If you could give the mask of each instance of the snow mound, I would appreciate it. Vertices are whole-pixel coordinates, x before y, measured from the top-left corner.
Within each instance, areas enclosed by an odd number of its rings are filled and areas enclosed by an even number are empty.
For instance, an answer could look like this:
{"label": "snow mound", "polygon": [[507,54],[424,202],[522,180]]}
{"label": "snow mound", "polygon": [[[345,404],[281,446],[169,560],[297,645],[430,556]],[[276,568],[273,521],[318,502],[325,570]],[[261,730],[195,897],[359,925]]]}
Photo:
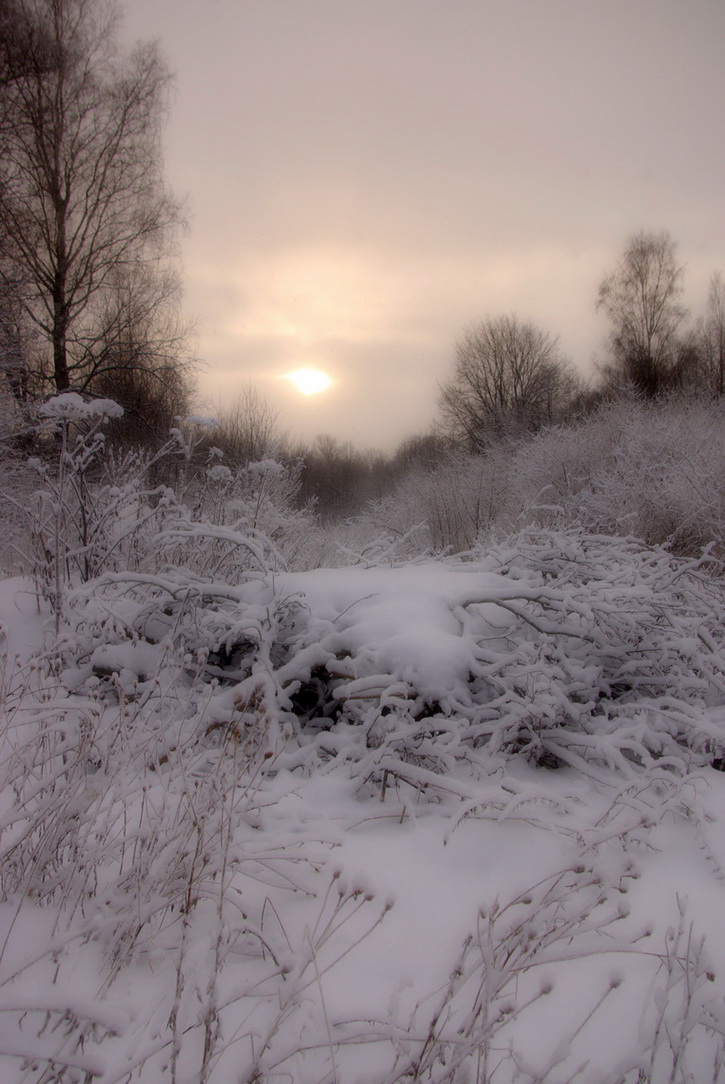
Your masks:
{"label": "snow mound", "polygon": [[[457,610],[467,599],[489,592],[493,595],[506,586],[501,576],[457,564],[430,562],[396,569],[340,569],[281,575],[276,579],[281,592],[303,596],[311,616],[307,639],[318,636],[335,655],[348,655],[365,663],[381,674],[391,674],[417,688],[425,696],[436,700],[466,681],[473,665],[475,646]],[[510,624],[504,611],[491,602],[481,617],[493,629]]]}
{"label": "snow mound", "polygon": [[[655,763],[689,769],[725,759],[722,707],[725,703],[725,664],[718,589],[701,562],[677,560],[664,549],[652,550],[634,541],[576,534],[522,535],[473,559],[440,561],[395,568],[359,568],[251,574],[236,586],[174,570],[164,575],[108,574],[75,595],[75,666],[101,676],[122,675],[127,692],[131,681],[148,682],[169,657],[209,689],[204,727],[238,727],[273,745],[281,734],[296,737],[287,754],[300,770],[333,755],[370,777],[376,773],[370,759],[394,758],[396,771],[487,774],[514,756],[548,768],[574,767],[595,779],[603,766],[628,777]],[[183,741],[198,741],[199,734],[189,730]]]}

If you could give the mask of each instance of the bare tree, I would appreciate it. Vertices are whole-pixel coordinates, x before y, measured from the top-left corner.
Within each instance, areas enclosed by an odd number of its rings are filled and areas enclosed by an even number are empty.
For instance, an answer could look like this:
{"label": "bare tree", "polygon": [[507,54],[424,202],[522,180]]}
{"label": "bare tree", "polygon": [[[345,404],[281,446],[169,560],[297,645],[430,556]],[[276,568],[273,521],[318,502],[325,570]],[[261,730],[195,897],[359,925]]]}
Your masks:
{"label": "bare tree", "polygon": [[160,131],[170,77],[153,44],[140,45],[128,56],[120,56],[116,43],[117,15],[114,7],[97,0],[7,0],[27,31],[22,42],[22,65],[16,64],[16,76],[0,86],[0,225],[2,282],[22,297],[24,308],[49,345],[50,359],[37,365],[37,379],[54,390],[87,389],[110,364],[108,314],[120,287],[154,267],[162,277],[170,240],[179,221],[179,207],[166,191],[161,172]]}
{"label": "bare tree", "polygon": [[454,377],[440,389],[441,426],[442,430],[474,451],[480,451],[505,435],[533,429],[556,421],[575,390],[576,380],[560,353],[557,339],[528,322],[523,322],[513,315],[481,321],[469,327],[457,345]]}
{"label": "bare tree", "polygon": [[287,457],[287,438],[279,428],[277,413],[255,385],[249,383],[242,387],[235,398],[225,403],[220,402],[216,412],[219,423],[213,434],[213,441],[224,453],[226,463],[231,466],[242,466],[268,458]]}
{"label": "bare tree", "polygon": [[608,370],[609,379],[629,382],[638,392],[650,399],[668,388],[679,378],[677,333],[688,311],[680,302],[683,291],[684,268],[677,262],[677,245],[666,231],[658,234],[640,232],[629,239],[623,258],[615,270],[604,278],[599,287],[597,307],[605,312],[612,322],[611,346],[614,364]]}
{"label": "bare tree", "polygon": [[405,439],[398,447],[393,458],[392,465],[396,476],[402,476],[411,472],[430,472],[440,465],[452,451],[450,444],[440,433],[431,432],[424,434],[416,434]]}
{"label": "bare tree", "polygon": [[717,398],[722,398],[725,393],[725,281],[721,272],[717,271],[711,276],[707,308],[701,331],[701,351],[709,387]]}
{"label": "bare tree", "polygon": [[137,269],[131,277],[119,273],[112,287],[102,295],[102,305],[97,306],[96,320],[87,343],[87,363],[83,387],[103,396],[113,398],[124,407],[124,418],[111,424],[108,431],[125,442],[138,443],[153,442],[166,436],[175,416],[187,412],[191,395],[191,359],[187,350],[188,328],[179,316],[180,282],[178,274],[171,268],[161,268],[153,263]]}
{"label": "bare tree", "polygon": [[33,24],[27,17],[25,9],[19,0],[0,0],[0,89],[5,87],[30,74],[39,67],[43,67],[46,71],[52,70],[56,62],[55,54],[50,41],[43,28]]}

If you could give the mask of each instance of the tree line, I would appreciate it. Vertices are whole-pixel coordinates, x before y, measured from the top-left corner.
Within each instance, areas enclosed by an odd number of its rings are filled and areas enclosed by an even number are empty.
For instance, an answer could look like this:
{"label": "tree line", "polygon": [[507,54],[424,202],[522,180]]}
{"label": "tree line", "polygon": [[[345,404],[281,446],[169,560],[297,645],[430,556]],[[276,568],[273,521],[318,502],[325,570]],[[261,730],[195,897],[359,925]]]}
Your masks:
{"label": "tree line", "polygon": [[725,282],[719,270],[712,273],[705,313],[693,322],[683,302],[685,268],[678,260],[677,245],[668,232],[650,233],[642,231],[629,238],[619,263],[601,279],[595,304],[609,318],[608,356],[591,383],[587,383],[561,351],[556,337],[514,314],[484,318],[470,325],[456,344],[452,376],[440,388],[438,417],[429,433],[407,439],[392,457],[375,460],[326,439],[309,454],[305,493],[318,496],[327,514],[351,514],[366,502],[394,489],[408,472],[431,471],[459,455],[490,455],[494,449],[512,449],[541,430],[590,416],[598,407],[621,398],[651,403],[678,394],[719,400],[725,391]]}
{"label": "tree line", "polygon": [[725,281],[718,270],[712,275],[705,314],[693,324],[688,323],[689,312],[682,302],[685,267],[678,261],[676,244],[668,232],[650,233],[642,231],[631,237],[617,266],[603,277],[598,289],[596,307],[609,318],[608,359],[600,368],[594,385],[587,386],[560,352],[557,338],[514,315],[484,319],[470,326],[456,345],[453,375],[440,391],[438,429],[459,446],[478,453],[507,438],[516,437],[566,420],[620,396],[634,396],[650,401],[681,390],[721,398],[725,389]]}

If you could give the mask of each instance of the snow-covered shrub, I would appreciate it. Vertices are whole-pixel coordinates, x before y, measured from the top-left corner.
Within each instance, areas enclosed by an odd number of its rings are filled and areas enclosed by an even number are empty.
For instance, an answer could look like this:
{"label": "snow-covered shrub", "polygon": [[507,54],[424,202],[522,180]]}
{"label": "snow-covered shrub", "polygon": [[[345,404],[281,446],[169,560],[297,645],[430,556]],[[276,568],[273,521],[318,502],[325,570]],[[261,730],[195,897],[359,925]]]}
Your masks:
{"label": "snow-covered shrub", "polygon": [[[143,664],[148,672],[133,674],[133,657],[120,646],[97,659],[99,673],[84,695],[68,695],[67,685],[80,689],[78,673],[59,680],[48,660],[30,660],[8,675],[2,693],[8,726],[0,744],[0,780],[2,784],[0,888],[0,1056],[9,1075],[8,1054],[19,1074],[2,1078],[39,1082],[185,1080],[267,1079],[265,1072],[295,1051],[312,993],[324,974],[380,921],[386,906],[371,905],[374,895],[324,869],[326,854],[313,846],[300,853],[297,832],[265,831],[263,788],[275,770],[280,746],[256,740],[247,723],[262,710],[260,704],[227,702],[226,715],[238,723],[220,728],[209,705],[214,693],[190,663],[182,670],[169,655]],[[142,1008],[139,1012],[139,976],[143,974]]]}
{"label": "snow-covered shrub", "polygon": [[300,687],[319,705],[307,723],[324,729],[314,745],[320,757],[353,761],[363,778],[405,778],[414,786],[433,785],[437,774],[486,773],[515,756],[547,767],[574,766],[592,778],[611,768],[628,776],[658,762],[683,770],[724,757],[725,741],[721,705],[725,705],[725,663],[720,616],[723,595],[718,580],[707,575],[707,562],[679,560],[665,549],[652,550],[635,541],[570,532],[523,534],[482,552],[477,559],[393,570],[395,607],[387,602],[385,570],[340,573],[333,592],[315,602],[316,580],[304,576],[280,577],[279,586],[306,596],[316,618],[300,635],[300,649],[277,673],[281,704]]}
{"label": "snow-covered shrub", "polygon": [[[452,1084],[462,1079],[476,1079],[494,1084],[518,1070],[516,1079],[532,1080],[523,1071],[528,1060],[515,1041],[532,1024],[542,1001],[556,1000],[555,984],[543,968],[565,950],[568,961],[587,960],[590,965],[598,950],[617,962],[618,952],[632,951],[632,940],[618,935],[627,913],[621,902],[635,871],[622,856],[610,871],[611,887],[604,885],[599,871],[584,864],[554,874],[507,901],[497,900],[478,912],[476,929],[466,938],[447,982],[425,1019],[421,1004],[416,1007],[422,1038],[401,1027],[396,1034],[398,1059],[394,1073],[385,1084],[419,1081]],[[603,981],[599,1000],[582,1007],[581,1016],[568,1020],[557,1033],[553,1050],[544,1052],[550,1043],[540,1035],[536,1080],[550,1079],[548,1074],[572,1060],[572,1042],[621,983],[620,973],[610,968],[610,981]]]}
{"label": "snow-covered shrub", "polygon": [[[633,918],[630,896],[636,895],[642,869],[633,855],[654,845],[653,819],[674,810],[642,801],[643,794],[619,794],[618,813],[630,802],[639,809],[626,828],[618,817],[619,836],[606,814],[598,824],[579,824],[579,842],[568,865],[506,897],[496,896],[479,907],[474,924],[439,988],[417,1001],[407,1014],[371,1021],[372,1037],[391,1043],[396,1054],[392,1070],[375,1078],[386,1084],[422,1081],[437,1084],[482,1080],[489,1084],[592,1084],[635,1084],[660,1082],[721,1081],[725,1016],[712,955],[695,928],[684,897],[678,895],[674,920],[662,937],[655,937],[651,916]],[[527,811],[513,805],[505,816],[528,818]]]}
{"label": "snow-covered shrub", "polygon": [[294,573],[263,569],[264,553],[256,554],[260,567],[235,585],[177,568],[162,574],[108,573],[71,597],[76,628],[67,657],[77,672],[77,687],[99,676],[118,675],[132,683],[153,676],[169,651],[180,668],[198,667],[203,680],[222,683],[209,697],[206,709],[215,725],[236,727],[240,705],[247,705],[273,745],[277,735],[310,735],[285,751],[290,765],[310,769],[333,757],[353,766],[360,779],[404,779],[416,786],[436,786],[436,777],[488,773],[515,757],[546,767],[573,766],[593,778],[611,769],[627,777],[657,764],[683,770],[725,758],[725,661],[721,623],[722,591],[706,560],[678,559],[665,549],[649,549],[636,541],[574,532],[526,532],[470,557],[391,568],[357,568]]}
{"label": "snow-covered shrub", "polygon": [[719,402],[675,399],[653,405],[629,400],[610,404],[582,424],[543,432],[518,452],[511,473],[512,498],[518,505],[519,522],[523,525],[578,525],[593,532],[632,535],[654,545],[669,543],[675,552],[692,556],[714,541],[719,554],[725,552],[725,412]]}
{"label": "snow-covered shrub", "polygon": [[458,553],[468,550],[481,538],[505,530],[509,506],[509,465],[512,453],[508,447],[501,446],[482,456],[450,455],[432,471],[416,470],[405,476],[392,495],[372,505],[369,513],[359,519],[362,524],[370,522],[379,530],[386,530],[394,540],[405,538],[408,557],[428,553]]}
{"label": "snow-covered shrub", "polygon": [[40,474],[41,486],[34,493],[32,530],[40,586],[52,600],[58,633],[66,585],[76,576],[87,580],[98,571],[95,537],[104,512],[91,495],[90,475],[104,446],[104,436],[100,428],[107,419],[123,414],[122,407],[110,400],[87,401],[75,392],[67,392],[50,399],[39,408],[39,416],[56,441],[57,457],[54,466],[35,456],[28,464]]}
{"label": "snow-covered shrub", "polygon": [[286,567],[288,563],[304,562],[305,532],[312,527],[311,515],[294,507],[299,484],[300,464],[284,465],[270,459],[248,464],[234,471],[221,461],[221,453],[212,448],[204,471],[193,487],[189,487],[183,503],[178,501],[175,513],[158,539],[163,555],[157,566],[181,566],[193,573],[223,578],[229,582],[238,582],[249,570],[262,571]]}
{"label": "snow-covered shrub", "polygon": [[[666,450],[634,412],[600,416],[596,442],[575,428],[538,437],[535,454],[450,462],[429,478],[409,479],[406,503],[377,506],[356,543],[351,525],[323,537],[294,506],[295,474],[270,459],[234,471],[214,449],[194,443],[205,425],[180,426],[163,452],[176,466],[174,485],[151,485],[153,457],[108,455],[83,409],[69,402],[55,420],[68,435],[58,471],[41,465],[48,569],[60,553],[62,603],[47,654],[7,660],[0,681],[0,1071],[13,1064],[12,1084],[169,1081],[375,1080],[383,1083],[463,1081],[632,1084],[662,1079],[683,1084],[722,1064],[725,1018],[711,962],[678,899],[680,927],[646,946],[620,898],[638,874],[630,853],[650,853],[660,824],[686,825],[719,884],[725,876],[700,794],[725,761],[725,672],[720,565],[708,555],[685,558],[628,537],[630,519],[606,520],[628,483],[644,511],[639,470]],[[335,969],[378,925],[390,906],[364,878],[347,878],[333,859],[362,823],[405,825],[446,815],[446,845],[475,822],[520,826],[553,843],[557,863],[537,880],[508,857],[509,833],[498,844],[517,887],[480,880],[467,937],[444,973],[409,997],[399,988],[353,1014],[327,993]],[[634,998],[644,1005],[639,1031],[597,1063],[591,1047],[621,996],[623,960],[632,961]],[[605,487],[614,445],[628,448],[611,493]],[[504,525],[517,515],[540,526],[503,538]],[[572,996],[566,979],[586,972],[587,999]],[[586,515],[611,526],[607,536],[581,527]],[[420,558],[445,548],[467,550],[458,558]],[[695,499],[671,462],[682,502]],[[334,796],[344,795],[345,816],[333,824]],[[10,645],[15,609],[11,613],[0,648]]]}
{"label": "snow-covered shrub", "polygon": [[[272,749],[283,730],[279,707],[278,670],[288,663],[306,621],[306,612],[300,598],[275,591],[271,577],[249,574],[242,583],[231,585],[193,575],[186,570],[172,569],[164,573],[111,572],[69,596],[69,614],[72,630],[67,636],[65,657],[71,669],[65,678],[74,690],[94,688],[100,680],[103,692],[116,697],[118,685],[125,696],[144,697],[171,667],[178,674],[174,687],[183,700],[192,673],[203,682],[204,726],[200,732],[194,715],[174,709],[175,727],[181,727],[183,717],[190,720],[176,738],[180,744],[195,745],[207,728],[232,731],[237,737]],[[164,719],[171,701],[161,697],[155,705]]]}
{"label": "snow-covered shrub", "polygon": [[718,554],[725,553],[725,414],[721,403],[678,398],[650,404],[628,399],[606,405],[586,420],[546,430],[517,442],[495,447],[483,456],[454,455],[431,472],[415,471],[404,477],[392,495],[377,503],[358,521],[364,531],[370,523],[399,539],[417,526],[416,553],[466,552],[478,542],[499,540],[512,530],[530,527],[580,527],[595,533],[637,537],[652,545],[668,543],[677,554],[694,555],[714,541]]}
{"label": "snow-covered shrub", "polygon": [[[40,411],[56,436],[56,456],[34,457],[28,464],[36,479],[29,510],[35,560],[33,569],[41,591],[52,601],[60,630],[66,592],[75,583],[92,581],[103,572],[137,571],[150,574],[181,566],[189,576],[220,576],[230,582],[240,582],[248,573],[286,567],[286,555],[293,560],[305,550],[306,528],[312,525],[309,515],[293,507],[299,484],[300,465],[285,466],[268,459],[234,471],[224,464],[218,448],[205,449],[212,420],[194,417],[172,429],[169,440],[155,451],[118,452],[106,446],[100,426],[118,408],[108,400],[87,402],[73,392],[49,400]],[[160,472],[175,486],[155,483]]]}
{"label": "snow-covered shrub", "polygon": [[27,466],[37,479],[27,508],[34,560],[32,570],[40,592],[51,602],[56,618],[56,636],[60,633],[67,591],[76,583],[92,581],[100,572],[128,568],[156,568],[159,562],[159,540],[170,520],[186,514],[174,490],[152,480],[160,464],[171,463],[183,490],[189,484],[193,462],[204,432],[198,421],[171,430],[169,440],[154,452],[132,451],[119,454],[107,447],[102,427],[108,418],[117,417],[122,408],[110,400],[84,400],[79,394],[70,392],[51,398],[40,409],[41,423],[39,435],[53,450],[28,459]]}
{"label": "snow-covered shrub", "polygon": [[[697,781],[684,779],[673,763],[622,781],[613,771],[598,790],[577,777],[537,780],[532,772],[478,775],[470,750],[443,777],[388,752],[389,776],[441,794],[450,841],[476,817],[501,828],[500,849],[512,845],[511,827],[525,825],[531,847],[548,843],[560,864],[543,877],[512,867],[502,891],[493,877],[481,877],[470,902],[472,929],[431,984],[408,990],[405,973],[388,976],[392,996],[377,997],[367,944],[390,907],[362,877],[343,873],[335,853],[360,822],[413,822],[403,845],[421,845],[426,805],[391,801],[392,781],[384,805],[346,798],[341,826],[330,824],[331,794],[342,792],[329,752],[305,802],[291,753],[307,739],[256,744],[242,718],[260,709],[250,703],[224,726],[215,724],[222,690],[206,680],[201,668],[175,666],[170,652],[152,677],[117,668],[127,656],[121,644],[102,655],[110,672],[85,689],[38,658],[7,674],[2,696],[8,724],[0,742],[0,937],[0,1054],[6,1081],[68,1084],[85,1079],[111,1084],[192,1080],[205,1082],[298,1080],[365,1079],[394,1084],[417,1080],[435,1084],[480,1078],[495,1084],[574,1081],[578,1084],[700,1079],[697,1066],[718,1064],[725,1023],[712,963],[680,902],[680,925],[660,939],[627,903],[640,876],[639,859],[657,847],[660,824],[698,823]],[[364,1016],[351,1015],[334,995],[354,986],[373,999]],[[362,945],[359,983],[334,983],[335,969]],[[616,1022],[635,1014],[634,1023],[611,1044],[613,1002]],[[386,841],[378,829],[361,840],[371,854]],[[452,600],[457,573],[451,568],[444,592]],[[443,613],[437,608],[430,618],[444,632]],[[468,576],[463,572],[458,597],[467,596]],[[388,615],[402,603],[400,595],[388,601]],[[445,937],[447,916],[439,915],[440,938]]]}

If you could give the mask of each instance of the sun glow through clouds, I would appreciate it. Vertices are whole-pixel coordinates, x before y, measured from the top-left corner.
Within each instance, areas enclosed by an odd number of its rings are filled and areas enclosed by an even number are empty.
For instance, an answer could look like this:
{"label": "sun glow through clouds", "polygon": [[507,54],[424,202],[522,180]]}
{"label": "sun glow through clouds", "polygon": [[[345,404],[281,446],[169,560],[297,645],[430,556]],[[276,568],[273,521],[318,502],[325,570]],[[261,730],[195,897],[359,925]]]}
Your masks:
{"label": "sun glow through clouds", "polygon": [[296,387],[298,391],[307,396],[323,392],[329,388],[332,382],[329,376],[320,370],[309,368],[303,368],[287,374],[286,378]]}

